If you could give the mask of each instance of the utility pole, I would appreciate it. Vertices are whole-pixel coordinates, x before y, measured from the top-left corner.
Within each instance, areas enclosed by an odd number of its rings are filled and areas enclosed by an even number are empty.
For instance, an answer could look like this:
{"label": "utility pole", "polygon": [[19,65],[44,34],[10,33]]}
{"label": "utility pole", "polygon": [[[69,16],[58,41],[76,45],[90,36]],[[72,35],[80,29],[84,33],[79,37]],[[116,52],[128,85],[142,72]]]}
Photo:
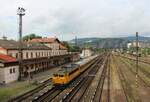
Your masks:
{"label": "utility pole", "polygon": [[138,39],[139,41],[138,36],[138,32],[136,32],[136,87],[138,87],[138,57],[139,55],[138,50],[139,48],[138,49],[139,45],[138,47],[139,42]]}
{"label": "utility pole", "polygon": [[17,80],[21,80],[22,76],[23,69],[22,66],[22,16],[26,15],[25,14],[25,9],[21,7],[18,7],[17,15],[19,15],[19,79]]}
{"label": "utility pole", "polygon": [[75,46],[77,46],[77,36],[75,36]]}

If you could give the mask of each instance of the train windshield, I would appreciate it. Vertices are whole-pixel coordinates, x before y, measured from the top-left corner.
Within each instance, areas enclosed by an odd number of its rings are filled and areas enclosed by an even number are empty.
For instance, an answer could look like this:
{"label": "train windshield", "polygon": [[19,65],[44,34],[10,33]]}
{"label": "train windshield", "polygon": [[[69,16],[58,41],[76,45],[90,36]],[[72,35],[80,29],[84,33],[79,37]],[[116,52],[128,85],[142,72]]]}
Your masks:
{"label": "train windshield", "polygon": [[64,75],[59,75],[59,77],[64,77]]}
{"label": "train windshield", "polygon": [[53,73],[54,77],[58,77],[58,74],[54,74]]}

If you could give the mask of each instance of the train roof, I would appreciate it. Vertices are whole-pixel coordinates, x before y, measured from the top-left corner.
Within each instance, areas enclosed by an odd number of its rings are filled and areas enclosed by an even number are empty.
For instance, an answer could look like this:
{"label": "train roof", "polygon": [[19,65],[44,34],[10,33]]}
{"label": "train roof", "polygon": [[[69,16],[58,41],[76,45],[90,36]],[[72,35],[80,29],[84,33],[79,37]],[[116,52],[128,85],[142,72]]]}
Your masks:
{"label": "train roof", "polygon": [[75,69],[82,65],[83,65],[95,57],[96,56],[94,56],[84,59],[82,59],[79,61],[75,63],[70,64],[62,66],[60,70],[58,70],[55,74],[63,75],[70,72]]}
{"label": "train roof", "polygon": [[83,65],[95,57],[96,56],[92,56],[85,59],[82,59],[79,61],[74,64]]}
{"label": "train roof", "polygon": [[70,65],[62,66],[63,67],[59,70],[58,70],[57,74],[56,72],[55,74],[63,75],[70,72],[75,69],[79,67],[79,65],[75,64],[68,64]]}

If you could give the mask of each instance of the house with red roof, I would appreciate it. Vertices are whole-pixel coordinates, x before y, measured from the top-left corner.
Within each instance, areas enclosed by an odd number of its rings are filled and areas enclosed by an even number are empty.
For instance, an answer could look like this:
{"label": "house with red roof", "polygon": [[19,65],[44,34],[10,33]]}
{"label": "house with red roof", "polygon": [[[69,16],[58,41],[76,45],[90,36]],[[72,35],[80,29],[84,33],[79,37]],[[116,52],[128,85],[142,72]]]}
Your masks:
{"label": "house with red roof", "polygon": [[51,52],[52,56],[59,55],[63,55],[68,53],[68,49],[60,42],[62,41],[59,41],[59,39],[55,37],[51,38],[47,37],[49,38],[36,38],[29,41],[27,42],[32,43],[38,43],[43,44],[52,49],[52,54]]}
{"label": "house with red roof", "polygon": [[0,54],[0,83],[4,83],[3,84],[7,83],[12,82],[18,79],[19,73],[19,68],[18,64],[17,59],[10,56],[4,54]]}

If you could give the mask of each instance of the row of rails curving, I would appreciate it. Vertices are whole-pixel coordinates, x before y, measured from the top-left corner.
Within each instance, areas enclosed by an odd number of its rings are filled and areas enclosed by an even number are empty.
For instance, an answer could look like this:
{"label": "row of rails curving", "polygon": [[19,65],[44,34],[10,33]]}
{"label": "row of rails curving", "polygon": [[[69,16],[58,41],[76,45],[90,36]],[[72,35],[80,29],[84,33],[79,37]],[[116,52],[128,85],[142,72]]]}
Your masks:
{"label": "row of rails curving", "polygon": [[87,67],[85,71],[83,72],[76,78],[68,84],[64,86],[54,86],[51,90],[47,91],[47,92],[36,99],[32,100],[34,102],[55,102],[55,101],[57,102],[63,100],[61,99],[65,99],[66,96],[67,98],[67,94],[68,96],[70,92],[74,90],[76,86],[78,86],[82,83],[88,78],[86,77],[89,72],[95,68],[93,67],[99,64],[97,63],[100,63],[103,59],[105,55],[106,54],[103,54],[99,56],[94,59],[84,66],[85,67]]}
{"label": "row of rails curving", "polygon": [[[118,56],[128,59],[135,61],[136,61],[136,58],[129,57],[121,55],[115,55]],[[143,63],[150,64],[150,62],[146,60],[144,60],[138,59],[138,61]],[[140,57],[139,56],[139,58],[140,58]]]}
{"label": "row of rails curving", "polygon": [[[48,93],[53,93],[56,89],[57,87],[50,88],[49,85],[52,84],[52,80],[50,79],[48,79],[40,83],[40,85],[32,90],[29,91],[23,94],[16,97],[10,99],[8,102],[24,102],[31,101],[35,101],[41,97],[43,97],[43,94]],[[98,58],[94,59],[92,59],[94,60],[90,62],[92,63],[90,63],[86,66],[84,67],[87,67],[92,64],[94,63],[94,61]],[[55,93],[56,93],[59,91],[57,90]]]}
{"label": "row of rails curving", "polygon": [[[139,80],[143,83],[145,84],[145,86],[150,88],[149,82],[148,84],[144,79],[143,81],[143,79],[139,74],[138,76]],[[150,76],[148,72],[147,72],[142,68],[139,66],[139,70],[142,71],[148,78]],[[119,56],[122,58],[128,59],[131,60],[136,61],[136,59],[131,58],[123,56]],[[138,61],[149,65],[150,65],[150,62],[144,61],[145,60],[140,60]],[[136,75],[136,72],[132,69],[134,68],[129,68],[130,71],[135,75]],[[129,63],[133,65],[131,66],[134,66],[133,63]],[[124,62],[124,61],[123,60],[123,62]]]}
{"label": "row of rails curving", "polygon": [[[141,96],[140,96],[143,90],[144,89],[145,94],[149,92],[148,91],[150,88],[150,86],[148,82],[141,75],[144,75],[140,73],[139,74],[137,78],[137,84],[135,79],[136,74],[135,69],[136,69],[135,67],[135,63],[133,63],[130,61],[134,59],[132,59],[127,57],[121,56],[117,56],[113,55],[112,58],[112,59],[116,61],[115,66],[117,70],[118,76],[119,74],[119,79],[121,83],[121,87],[122,87],[126,102],[142,102],[143,99],[145,99]],[[140,65],[139,68],[139,73],[140,71],[145,74],[145,75],[147,75],[143,72],[142,71]],[[144,63],[146,62],[141,61],[140,62]],[[145,63],[148,64],[149,64],[149,63]],[[137,85],[138,82],[138,87]],[[141,90],[142,90],[142,91],[138,91]],[[127,60],[128,59],[130,60]]]}
{"label": "row of rails curving", "polygon": [[85,73],[84,77],[75,85],[70,86],[70,87],[65,90],[55,98],[52,101],[52,102],[56,102],[60,101],[65,102],[84,102],[93,101],[97,102],[101,100],[101,98],[103,90],[104,82],[106,77],[108,78],[108,90],[107,96],[108,102],[109,102],[110,96],[109,90],[110,84],[110,77],[107,77],[108,76],[110,70],[109,69],[108,63],[109,61],[109,54],[99,57],[99,58],[91,67],[89,71]]}

